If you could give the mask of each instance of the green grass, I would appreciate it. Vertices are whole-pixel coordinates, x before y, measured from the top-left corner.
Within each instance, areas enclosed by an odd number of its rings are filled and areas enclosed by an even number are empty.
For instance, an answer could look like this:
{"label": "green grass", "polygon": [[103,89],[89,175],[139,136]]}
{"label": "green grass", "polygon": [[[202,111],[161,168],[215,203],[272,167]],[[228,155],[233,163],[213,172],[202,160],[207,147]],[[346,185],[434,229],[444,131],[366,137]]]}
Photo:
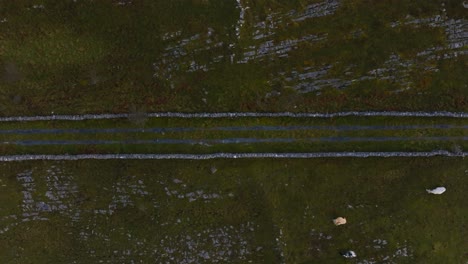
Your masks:
{"label": "green grass", "polygon": [[[415,55],[428,48],[447,45],[447,35],[442,28],[401,26],[393,28],[391,22],[432,17],[440,13],[440,2],[420,0],[383,1],[343,0],[334,15],[313,18],[300,22],[275,18],[274,42],[297,39],[308,35],[326,36],[325,42],[302,42],[284,58],[271,56],[244,64],[231,64],[231,54],[239,58],[248,47],[261,45],[264,41],[252,39],[255,24],[273,13],[283,14],[293,9],[300,11],[316,0],[277,1],[273,0],[250,1],[240,39],[235,35],[239,13],[235,1],[187,0],[174,1],[152,0],[132,1],[132,5],[116,6],[114,1],[40,1],[45,9],[34,9],[37,0],[0,1],[0,52],[0,116],[100,113],[124,113],[170,111],[196,112],[255,111],[333,112],[342,111],[468,111],[468,95],[465,57],[427,61]],[[364,261],[406,263],[464,263],[468,260],[466,190],[468,186],[466,160],[459,158],[395,158],[279,160],[141,161],[118,160],[104,161],[50,162],[45,161],[0,163],[0,228],[17,223],[0,236],[0,263],[61,263],[130,262],[177,262],[205,251],[213,258],[221,253],[211,242],[217,231],[228,234],[232,252],[228,263],[342,263]],[[426,151],[436,149],[456,150],[455,145],[468,150],[467,142],[406,141],[378,143],[311,143],[196,146],[176,145],[101,145],[24,147],[1,144],[0,154],[161,153],[360,151]],[[466,119],[436,118],[366,118],[349,117],[326,119],[250,118],[228,119],[199,119],[151,118],[144,120],[110,120],[27,122],[0,123],[0,129],[65,128],[115,128],[253,126],[263,125],[300,126],[377,125],[422,125],[439,124],[466,125]],[[466,136],[466,130],[417,130],[337,132],[333,131],[243,132],[199,131],[193,133],[85,135],[0,135],[0,142],[17,140],[166,138],[285,137],[297,138],[331,136]],[[367,74],[369,70],[382,67],[393,53],[413,63],[408,69],[410,89],[390,80],[357,81],[345,89],[326,87],[318,92],[297,93],[279,72],[303,71],[307,67],[319,68],[332,63],[327,79],[355,79]],[[34,200],[51,203],[45,192],[55,189],[50,171],[59,170],[56,176],[66,184],[76,184],[78,192],[68,190],[60,200],[69,207],[59,212],[40,212],[49,220],[23,222],[21,202],[24,188],[16,179],[18,173],[31,170],[35,183]],[[152,64],[161,62],[166,48],[197,34],[201,37],[182,48],[187,55],[180,59],[169,56],[180,69],[171,70],[166,62],[157,71]],[[220,199],[190,201],[167,193],[166,188],[179,194],[203,190],[205,194],[220,194]],[[118,204],[111,215],[97,215],[93,210],[106,210],[119,196],[118,190],[124,190],[134,203],[127,206]],[[449,19],[467,19],[458,1],[448,1],[445,6]],[[192,60],[204,65],[219,56],[223,58],[209,66],[209,71],[187,72]],[[429,196],[424,189],[439,186],[447,186],[447,192],[441,196]],[[345,261],[338,252],[347,249],[356,250],[358,261]],[[208,27],[213,31],[212,42],[224,44],[206,51]],[[348,225],[335,227],[330,220],[338,216],[347,217]],[[149,196],[140,195],[133,188],[140,185],[142,181]],[[412,257],[394,256],[405,247]],[[388,243],[378,250],[375,239],[383,239]],[[81,212],[78,221],[71,221],[71,213]],[[166,41],[167,32],[180,34]],[[196,247],[191,250],[186,241],[195,241]],[[280,92],[278,96],[265,97],[271,91]],[[438,71],[422,71],[426,67],[436,67]],[[212,166],[219,170],[214,174],[209,173]],[[240,250],[251,252],[243,257]],[[18,219],[4,217],[15,214]]]}
{"label": "green grass", "polygon": [[[281,249],[286,263],[346,263],[339,254],[339,250],[352,249],[358,253],[358,260],[371,260],[383,262],[386,256],[396,263],[462,263],[466,260],[467,248],[465,223],[468,215],[463,194],[467,186],[465,160],[453,158],[387,158],[342,159],[277,160],[148,161],[19,162],[2,164],[2,180],[7,186],[2,189],[1,215],[20,214],[21,196],[15,195],[23,189],[15,179],[16,174],[32,168],[37,190],[32,197],[37,201],[47,201],[45,195],[47,170],[53,165],[64,171],[59,176],[72,175],[72,183],[78,185],[78,193],[61,200],[74,205],[70,211],[81,211],[80,221],[72,222],[67,214],[51,213],[39,213],[50,220],[21,223],[0,237],[0,258],[3,263],[39,263],[80,261],[95,262],[100,259],[119,258],[126,249],[147,253],[130,257],[150,263],[164,258],[161,254],[151,255],[152,250],[161,250],[161,239],[166,239],[180,256],[194,254],[182,243],[175,243],[181,234],[194,236],[201,231],[201,240],[208,235],[202,231],[233,226],[234,230],[240,230],[245,223],[251,222],[254,231],[243,230],[239,233],[247,242],[247,247],[253,252],[241,261],[239,255],[232,255],[230,263],[241,263],[250,260],[256,263],[279,263]],[[106,209],[113,199],[116,183],[122,183],[134,204],[126,207],[119,205],[112,216],[94,216],[93,209]],[[220,195],[220,199],[190,201],[166,195],[165,187],[180,194],[203,190],[205,194],[216,193]],[[143,182],[151,196],[139,196],[128,188],[139,180]],[[440,196],[428,195],[424,189],[444,185],[448,191]],[[209,243],[202,243],[197,251],[206,250],[213,258],[218,250]],[[97,233],[84,242],[79,233],[90,226]],[[347,225],[336,227],[330,221],[337,216],[344,216],[349,221]],[[410,257],[392,257],[402,247],[407,247]],[[381,249],[374,248],[376,238],[388,241]],[[275,241],[282,231],[280,248]],[[214,174],[209,173],[212,165],[219,170]],[[96,254],[90,254],[88,250],[95,250]],[[236,236],[231,234],[229,239],[234,240]],[[173,183],[176,178],[183,183]],[[138,246],[135,241],[145,241]],[[99,234],[110,239],[105,241]]]}
{"label": "green grass", "polygon": [[[305,42],[289,53],[289,58],[266,57],[264,61],[254,60],[246,64],[232,64],[229,58],[234,53],[239,57],[248,47],[261,45],[262,41],[252,39],[255,24],[272,12],[286,12],[294,8],[300,12],[313,1],[258,1],[250,4],[241,33],[241,39],[237,40],[235,28],[239,14],[234,1],[140,1],[127,6],[117,6],[111,1],[61,1],[43,1],[44,9],[33,9],[34,1],[0,2],[0,17],[7,19],[0,30],[0,115],[27,115],[44,114],[129,112],[136,108],[146,111],[317,111],[372,110],[440,110],[467,111],[466,64],[465,56],[444,60],[427,60],[416,57],[417,53],[432,47],[446,45],[447,36],[441,28],[403,26],[392,28],[389,23],[402,20],[408,15],[418,18],[427,18],[439,14],[440,4],[436,1],[399,1],[398,5],[388,1],[374,2],[350,0],[342,2],[334,15],[319,17],[299,22],[287,20],[277,22],[272,39],[276,42],[311,35],[327,35],[327,40],[319,43]],[[330,79],[355,79],[367,74],[369,70],[382,67],[391,54],[398,54],[403,60],[413,60],[407,81],[411,82],[411,89],[402,91],[402,85],[391,80],[361,81],[341,90],[325,86],[320,93],[301,94],[290,90],[291,83],[275,79],[279,73],[302,69],[310,66],[319,68],[326,64],[333,65],[326,77]],[[165,49],[197,34],[199,39],[189,43],[182,49],[187,55],[180,60],[169,56],[166,60],[174,60],[178,70],[170,70],[168,64],[163,63],[160,70],[155,70],[152,64],[161,62]],[[205,65],[219,55],[224,58],[208,67],[210,71],[187,72],[192,60]],[[213,30],[213,43],[222,42],[221,46],[205,51],[208,27]],[[459,9],[448,3],[446,7],[449,18],[464,18]],[[179,32],[180,36],[165,41],[165,34]],[[427,66],[438,67],[438,72],[422,71]],[[360,29],[364,33],[355,39],[351,33]],[[271,91],[282,92],[279,96],[265,97]],[[15,78],[11,77],[7,67],[15,69]],[[229,48],[230,43],[236,44],[235,48]],[[166,78],[169,71],[173,76]]]}

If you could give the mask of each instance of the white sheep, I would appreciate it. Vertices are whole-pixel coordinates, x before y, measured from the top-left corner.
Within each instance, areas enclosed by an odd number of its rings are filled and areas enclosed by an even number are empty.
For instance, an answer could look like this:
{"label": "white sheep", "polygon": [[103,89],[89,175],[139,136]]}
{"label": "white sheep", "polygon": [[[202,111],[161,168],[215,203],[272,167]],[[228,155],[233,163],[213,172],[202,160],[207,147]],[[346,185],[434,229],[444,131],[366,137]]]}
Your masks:
{"label": "white sheep", "polygon": [[432,189],[426,189],[427,192],[431,194],[441,194],[445,192],[446,190],[446,188],[444,187],[435,187],[437,188],[430,190]]}

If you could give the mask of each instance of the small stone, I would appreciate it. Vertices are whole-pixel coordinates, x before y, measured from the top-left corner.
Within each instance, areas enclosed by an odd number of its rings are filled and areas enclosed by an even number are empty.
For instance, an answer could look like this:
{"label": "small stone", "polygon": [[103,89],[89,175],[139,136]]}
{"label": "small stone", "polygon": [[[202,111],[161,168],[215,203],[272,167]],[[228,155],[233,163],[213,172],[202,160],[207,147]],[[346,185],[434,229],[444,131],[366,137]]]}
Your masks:
{"label": "small stone", "polygon": [[333,220],[333,222],[336,226],[346,224],[347,222],[346,218],[342,217],[337,217],[337,218]]}
{"label": "small stone", "polygon": [[441,194],[445,192],[446,190],[446,188],[444,187],[436,187],[435,189],[429,190],[431,189],[426,189],[427,192],[431,194]]}
{"label": "small stone", "polygon": [[216,167],[212,166],[210,170],[212,174],[216,173],[218,169]]}

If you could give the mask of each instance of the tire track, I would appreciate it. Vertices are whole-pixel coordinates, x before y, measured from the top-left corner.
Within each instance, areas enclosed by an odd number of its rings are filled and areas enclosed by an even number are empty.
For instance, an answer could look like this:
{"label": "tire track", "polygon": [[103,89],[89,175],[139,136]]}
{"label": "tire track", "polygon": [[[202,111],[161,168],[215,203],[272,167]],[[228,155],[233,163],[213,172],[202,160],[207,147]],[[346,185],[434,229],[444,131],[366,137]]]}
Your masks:
{"label": "tire track", "polygon": [[113,145],[124,144],[128,145],[169,144],[200,145],[238,144],[274,143],[307,143],[330,142],[384,142],[407,141],[435,141],[439,142],[446,141],[468,141],[468,137],[455,137],[440,136],[436,137],[328,137],[306,138],[234,138],[212,139],[199,139],[195,140],[189,139],[163,139],[141,140],[57,140],[20,140],[8,142],[2,142],[2,144],[25,146],[52,145]]}

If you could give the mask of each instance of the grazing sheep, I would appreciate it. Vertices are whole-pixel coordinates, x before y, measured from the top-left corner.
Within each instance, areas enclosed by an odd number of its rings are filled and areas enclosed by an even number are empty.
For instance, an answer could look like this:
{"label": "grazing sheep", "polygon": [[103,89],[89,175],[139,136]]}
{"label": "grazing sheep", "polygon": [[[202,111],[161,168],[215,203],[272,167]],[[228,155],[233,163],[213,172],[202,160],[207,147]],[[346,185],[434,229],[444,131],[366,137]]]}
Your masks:
{"label": "grazing sheep", "polygon": [[347,222],[346,218],[342,217],[337,217],[337,218],[333,220],[333,222],[336,226],[346,224]]}
{"label": "grazing sheep", "polygon": [[354,251],[350,250],[348,251],[347,251],[343,253],[342,254],[343,257],[348,258],[353,258],[357,257],[356,253]]}
{"label": "grazing sheep", "polygon": [[430,190],[431,189],[426,189],[427,192],[431,194],[441,194],[445,192],[446,190],[446,188],[444,187],[437,187],[437,188]]}

